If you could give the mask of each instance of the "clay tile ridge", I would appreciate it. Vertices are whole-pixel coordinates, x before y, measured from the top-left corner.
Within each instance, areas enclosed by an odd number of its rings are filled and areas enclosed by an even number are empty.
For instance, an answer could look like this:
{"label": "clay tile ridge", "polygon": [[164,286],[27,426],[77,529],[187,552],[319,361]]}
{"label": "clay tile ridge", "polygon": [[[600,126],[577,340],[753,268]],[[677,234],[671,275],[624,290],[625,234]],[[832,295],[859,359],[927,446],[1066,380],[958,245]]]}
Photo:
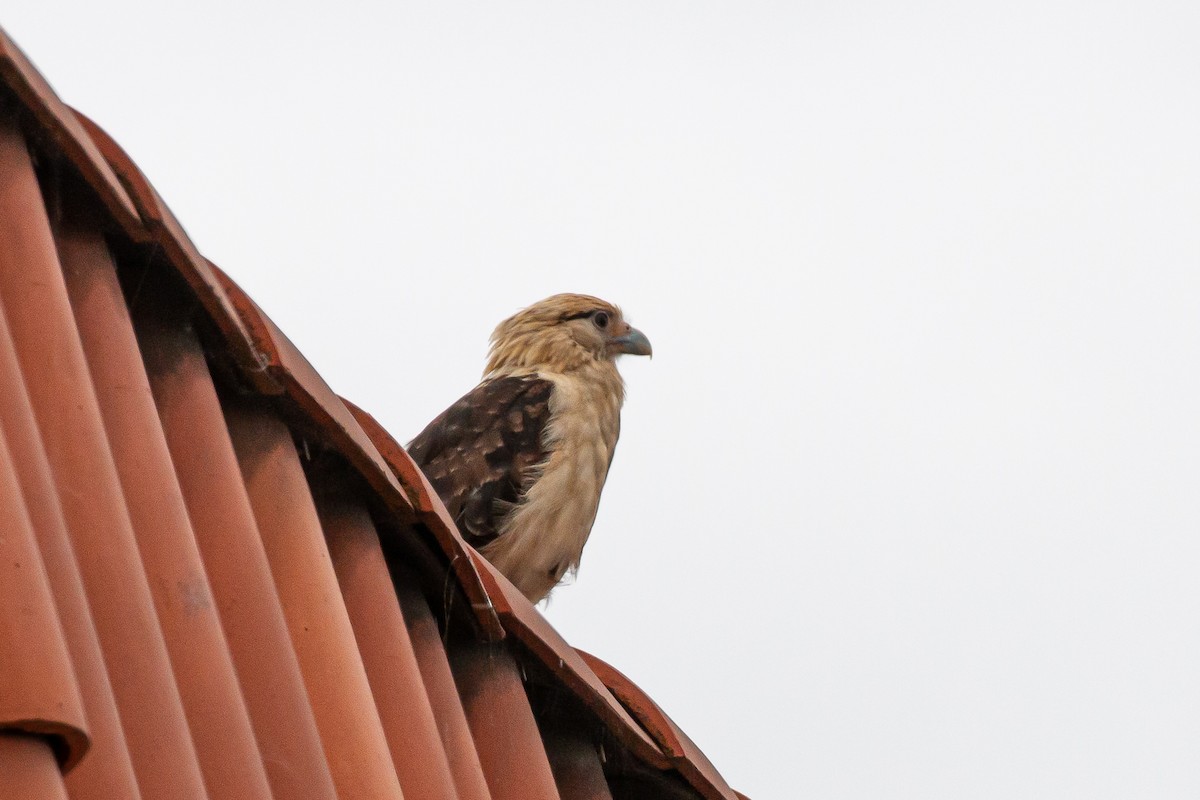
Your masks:
{"label": "clay tile ridge", "polygon": [[672,763],[694,788],[709,800],[733,800],[746,797],[732,790],[704,754],[646,694],[624,674],[602,660],[586,652],[576,650],[579,656],[649,733]]}
{"label": "clay tile ridge", "polygon": [[478,575],[467,553],[467,547],[440,501],[405,452],[369,415],[338,397],[302,354],[236,283],[214,264],[206,262],[239,316],[257,351],[263,354],[263,369],[283,391],[324,433],[332,444],[363,477],[388,508],[403,520],[417,520],[426,524],[450,562],[486,637],[491,640],[503,639],[504,633]]}
{"label": "clay tile ridge", "polygon": [[24,54],[0,27],[0,79],[14,91],[21,102],[30,109],[40,126],[63,151],[98,195],[105,206],[124,229],[135,238],[145,238],[137,234],[141,224],[138,211],[104,156],[100,152],[73,113],[58,97]]}
{"label": "clay tile ridge", "polygon": [[17,98],[32,115],[47,138],[77,170],[125,234],[136,242],[153,242],[161,246],[165,254],[191,287],[225,339],[231,356],[249,382],[265,394],[279,393],[279,388],[271,385],[261,367],[261,358],[205,261],[176,218],[130,158],[99,126],[64,103],[2,28],[0,28],[0,82],[11,88]]}
{"label": "clay tile ridge", "polygon": [[427,527],[449,559],[453,570],[488,638],[493,641],[505,638],[505,631],[487,590],[470,554],[472,550],[465,542],[440,498],[407,452],[371,415],[342,397],[341,402],[347,408],[405,490],[419,521]]}
{"label": "clay tile ridge", "polygon": [[81,112],[70,110],[73,119],[103,156],[133,200],[141,219],[143,235],[158,244],[191,288],[225,340],[231,357],[248,383],[264,394],[279,394],[282,390],[265,368],[267,355],[260,350],[225,291],[225,283],[214,272],[212,264],[201,255],[165,202],[126,153],[102,128]]}
{"label": "clay tile ridge", "polygon": [[659,769],[669,769],[672,765],[659,746],[631,716],[588,665],[521,593],[501,573],[473,549],[471,554],[506,631],[519,641],[590,708],[621,743],[642,760]]}

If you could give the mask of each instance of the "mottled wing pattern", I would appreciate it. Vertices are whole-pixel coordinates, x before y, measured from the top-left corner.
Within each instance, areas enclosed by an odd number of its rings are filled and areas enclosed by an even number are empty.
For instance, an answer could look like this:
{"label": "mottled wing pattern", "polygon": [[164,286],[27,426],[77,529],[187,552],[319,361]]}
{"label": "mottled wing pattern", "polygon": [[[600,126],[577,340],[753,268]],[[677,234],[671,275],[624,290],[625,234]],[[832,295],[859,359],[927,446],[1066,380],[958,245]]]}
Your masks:
{"label": "mottled wing pattern", "polygon": [[553,383],[534,377],[503,377],[484,381],[431,422],[408,446],[409,453],[425,473],[469,543],[478,548],[497,538],[499,519],[521,498],[532,468],[544,461],[549,454],[542,448],[542,434],[550,416],[549,402]]}

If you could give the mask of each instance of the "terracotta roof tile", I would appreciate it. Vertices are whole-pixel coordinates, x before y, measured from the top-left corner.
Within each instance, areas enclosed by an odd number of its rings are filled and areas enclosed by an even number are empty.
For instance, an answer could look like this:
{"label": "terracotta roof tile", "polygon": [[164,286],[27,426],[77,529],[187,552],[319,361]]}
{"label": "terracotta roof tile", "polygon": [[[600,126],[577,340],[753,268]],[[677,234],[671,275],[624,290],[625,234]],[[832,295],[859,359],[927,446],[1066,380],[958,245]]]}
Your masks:
{"label": "terracotta roof tile", "polygon": [[[0,129],[0,183],[4,188],[0,216],[7,221],[0,246],[0,291],[25,382],[43,438],[76,552],[104,552],[107,557],[78,560],[138,780],[143,793],[171,790],[180,798],[204,798],[203,783],[141,562],[72,314],[47,217],[16,211],[43,207],[39,186],[21,134],[8,125]],[[134,712],[147,708],[157,709],[154,715]]]}
{"label": "terracotta roof tile", "polygon": [[0,676],[0,730],[40,734],[51,738],[66,767],[72,766],[82,758],[88,747],[86,724],[62,629],[30,519],[25,509],[11,453],[4,439],[0,436],[0,519],[4,520],[4,535],[0,537],[0,608],[21,609],[21,613],[7,615],[0,630],[0,665],[6,665]]}
{"label": "terracotta roof tile", "polygon": [[421,522],[431,531],[442,550],[449,559],[451,567],[459,581],[485,634],[496,641],[505,637],[505,632],[473,560],[469,554],[471,549],[462,538],[444,505],[406,451],[379,424],[373,417],[344,398],[343,403],[355,417],[389,467],[408,492]]}
{"label": "terracotta roof tile", "polygon": [[525,691],[520,671],[511,653],[502,643],[463,641],[450,648],[451,663],[459,693],[493,800],[559,800],[559,795]]}
{"label": "terracotta roof tile", "polygon": [[585,704],[607,724],[614,735],[646,761],[662,768],[669,767],[657,745],[633,719],[579,655],[512,584],[478,553],[472,551],[472,556],[507,630],[578,694]]}
{"label": "terracotta roof tile", "polygon": [[37,798],[41,800],[67,800],[68,796],[63,777],[51,748],[40,738],[6,731],[0,733],[0,797],[11,798]]}
{"label": "terracotta roof tile", "polygon": [[25,506],[38,539],[41,554],[58,611],[92,737],[91,757],[67,773],[68,784],[73,784],[72,796],[92,800],[137,798],[137,788],[109,680],[51,471],[42,445],[3,310],[0,303],[0,387],[0,420],[24,495]]}
{"label": "terracotta roof tile", "polygon": [[317,498],[318,511],[334,568],[388,745],[405,797],[453,800],[458,797],[451,769],[403,615],[374,523],[365,507],[340,492],[323,494]]}
{"label": "terracotta roof tile", "polygon": [[283,422],[258,403],[233,402],[226,405],[226,419],[287,623],[338,795],[339,800],[401,800],[401,790],[326,544],[319,518],[292,437]]}
{"label": "terracotta roof tile", "polygon": [[87,141],[95,145],[107,160],[134,201],[142,220],[141,236],[149,239],[160,247],[194,291],[197,298],[224,337],[224,343],[245,380],[261,392],[269,394],[278,393],[282,390],[263,369],[268,357],[242,322],[210,262],[201,255],[167,205],[126,153],[93,121],[78,111],[71,111]]}
{"label": "terracotta roof tile", "polygon": [[[251,381],[260,380],[260,355],[251,347],[249,338],[199,253],[165,203],[121,148],[91,120],[64,104],[10,38],[0,28],[0,76],[42,125],[41,131],[52,139],[91,187],[124,232],[135,240],[150,239],[162,246],[225,334],[231,352]],[[270,391],[272,386],[259,385],[260,391]]]}
{"label": "terracotta roof tile", "polygon": [[115,464],[164,637],[207,788],[211,795],[269,799],[270,791],[233,666],[142,363],[135,333],[107,246],[93,226],[72,217],[68,215],[56,233],[60,260]]}
{"label": "terracotta roof tile", "polygon": [[734,800],[735,793],[727,784],[707,758],[658,706],[624,675],[600,659],[581,651],[577,651],[580,656],[646,728],[679,770],[704,796],[716,800]]}
{"label": "terracotta roof tile", "polygon": [[141,222],[138,212],[107,160],[101,153],[70,109],[59,99],[50,86],[6,33],[0,28],[0,77],[38,121],[42,133],[50,137],[65,153],[117,221],[130,235],[137,236]]}
{"label": "terracotta roof tile", "polygon": [[563,797],[575,800],[612,800],[612,795],[595,742],[576,726],[547,721],[542,724],[543,738],[553,775]]}
{"label": "terracotta roof tile", "polygon": [[459,796],[463,800],[488,800],[491,796],[452,671],[440,628],[424,596],[418,591],[416,578],[406,566],[397,564],[394,568],[396,595],[401,606],[420,671]]}
{"label": "terracotta roof tile", "polygon": [[415,514],[409,497],[350,411],[291,342],[257,306],[226,276],[214,267],[213,272],[221,278],[241,317],[256,334],[256,340],[264,344],[264,367],[301,410],[307,414],[330,439],[330,443],[347,457],[382,499],[395,512],[410,519]]}
{"label": "terracotta roof tile", "polygon": [[[366,798],[487,800],[735,797],[710,763],[656,706],[613,669],[574,650],[510,584],[465,544],[443,506],[405,451],[370,415],[337,397],[281,332],[231,280],[202,256],[133,162],[100,128],[63,105],[20,52],[0,33],[0,101],[0,134],[0,509],[11,530],[0,551],[0,795],[87,799],[264,798],[311,800]],[[40,184],[34,158],[57,175],[50,189]]]}
{"label": "terracotta roof tile", "polygon": [[164,432],[221,619],[272,790],[276,797],[333,800],[336,794],[283,613],[210,372],[194,330],[174,323],[180,316],[174,307],[139,303],[134,320]]}

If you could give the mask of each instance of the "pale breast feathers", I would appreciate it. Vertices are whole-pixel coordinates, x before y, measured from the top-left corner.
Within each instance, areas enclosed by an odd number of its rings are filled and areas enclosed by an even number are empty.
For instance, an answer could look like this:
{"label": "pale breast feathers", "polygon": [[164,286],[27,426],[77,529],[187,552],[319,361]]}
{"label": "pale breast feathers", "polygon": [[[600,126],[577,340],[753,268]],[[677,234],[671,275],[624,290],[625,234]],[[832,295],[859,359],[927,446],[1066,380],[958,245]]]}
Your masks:
{"label": "pale breast feathers", "polygon": [[543,434],[550,417],[551,382],[531,376],[493,378],[486,380],[437,417],[407,447],[410,454],[428,478],[469,543],[480,549],[498,537],[500,517],[520,501],[537,473],[537,467],[547,459]]}

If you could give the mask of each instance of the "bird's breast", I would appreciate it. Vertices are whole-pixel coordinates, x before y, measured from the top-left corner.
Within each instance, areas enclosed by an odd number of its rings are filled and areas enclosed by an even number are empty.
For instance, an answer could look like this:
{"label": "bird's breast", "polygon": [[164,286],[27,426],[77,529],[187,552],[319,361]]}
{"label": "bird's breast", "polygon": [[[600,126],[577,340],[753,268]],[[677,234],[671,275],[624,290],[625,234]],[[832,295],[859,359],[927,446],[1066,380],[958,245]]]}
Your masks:
{"label": "bird's breast", "polygon": [[544,434],[544,445],[549,457],[527,489],[523,500],[504,521],[501,535],[485,549],[485,555],[529,597],[545,597],[569,569],[576,568],[597,513],[599,500],[619,434],[621,398],[619,382],[615,390],[602,382],[570,376],[542,374],[555,385],[550,400],[551,415]]}

